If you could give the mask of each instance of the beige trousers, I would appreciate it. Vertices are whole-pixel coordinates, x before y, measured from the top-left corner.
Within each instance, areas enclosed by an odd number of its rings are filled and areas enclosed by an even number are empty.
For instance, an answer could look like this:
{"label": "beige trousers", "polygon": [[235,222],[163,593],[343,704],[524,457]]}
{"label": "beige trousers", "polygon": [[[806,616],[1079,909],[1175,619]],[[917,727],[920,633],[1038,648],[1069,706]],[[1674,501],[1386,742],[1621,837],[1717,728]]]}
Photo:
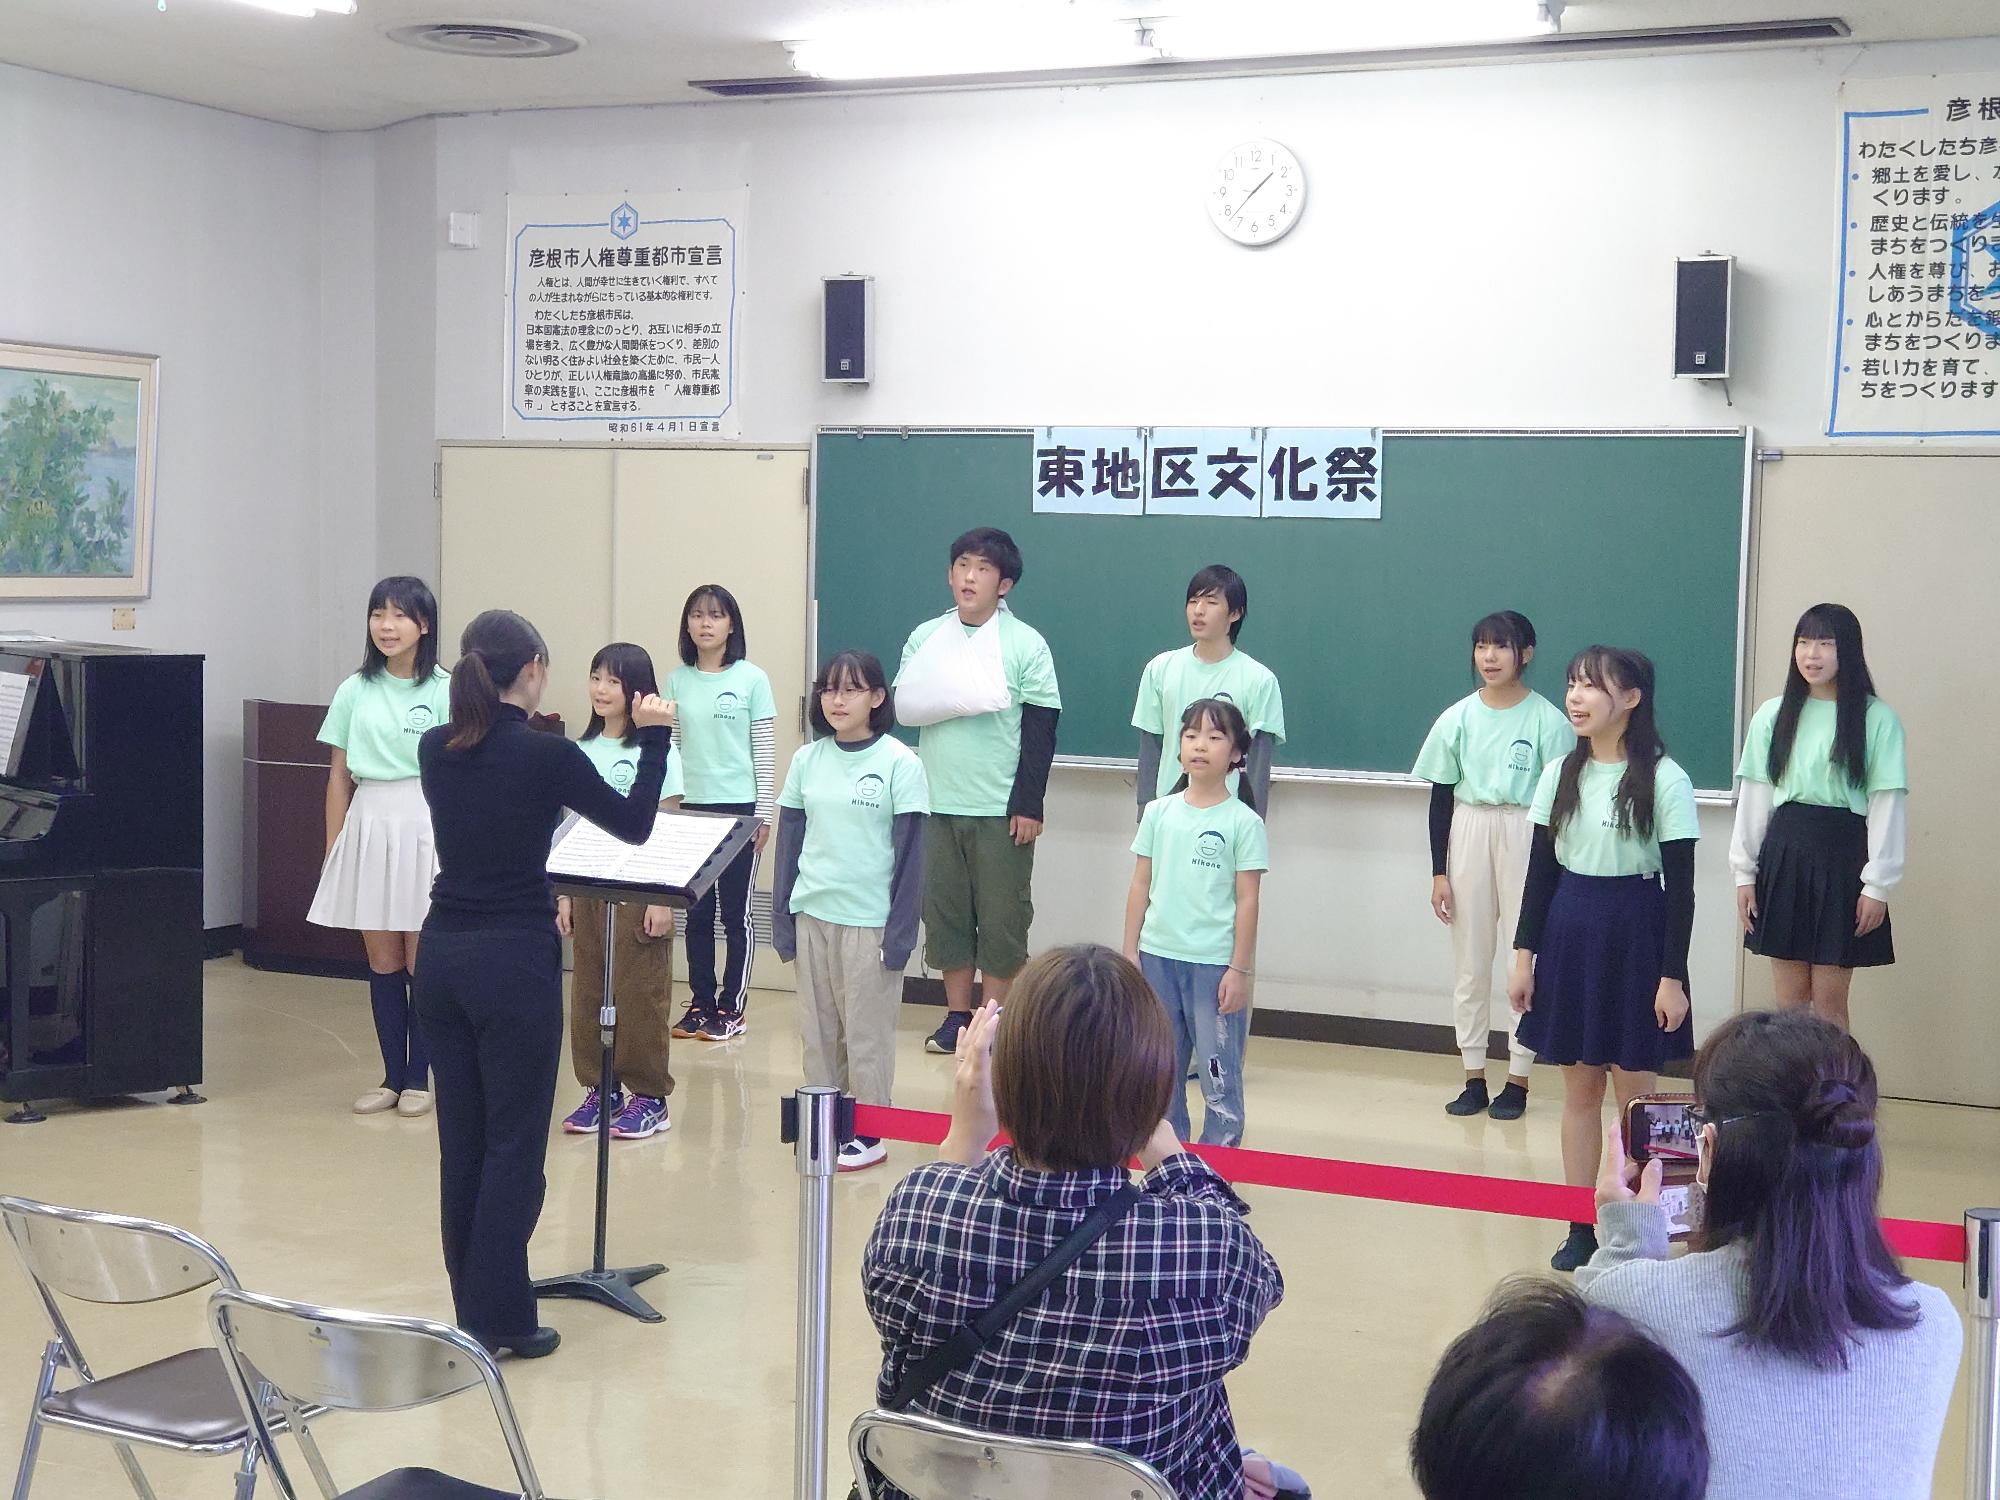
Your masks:
{"label": "beige trousers", "polygon": [[[1453,810],[1447,868],[1453,896],[1453,920],[1450,928],[1455,965],[1454,1018],[1462,1060],[1469,1073],[1483,1069],[1494,1024],[1493,971],[1496,954],[1504,953],[1511,961],[1532,840],[1532,828],[1526,807],[1459,804]],[[1509,1074],[1526,1077],[1533,1062],[1533,1053],[1520,1047],[1514,1036],[1518,1020],[1502,990],[1496,1019],[1509,1036]]]}
{"label": "beige trousers", "polygon": [[806,1084],[839,1088],[864,1104],[889,1105],[895,1069],[895,1032],[904,975],[886,968],[881,960],[883,929],[842,926],[799,913],[796,918],[796,976]]}

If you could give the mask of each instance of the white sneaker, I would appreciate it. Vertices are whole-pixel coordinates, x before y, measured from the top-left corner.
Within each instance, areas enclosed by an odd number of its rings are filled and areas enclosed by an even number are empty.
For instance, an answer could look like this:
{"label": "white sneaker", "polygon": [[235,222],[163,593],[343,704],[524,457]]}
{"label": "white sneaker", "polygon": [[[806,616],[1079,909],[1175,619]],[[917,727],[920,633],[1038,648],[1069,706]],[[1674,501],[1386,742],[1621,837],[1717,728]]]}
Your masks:
{"label": "white sneaker", "polygon": [[429,1091],[421,1090],[405,1090],[399,1095],[396,1108],[399,1115],[405,1118],[418,1118],[430,1113],[432,1106],[432,1097]]}
{"label": "white sneaker", "polygon": [[886,1147],[881,1140],[856,1137],[843,1144],[837,1156],[837,1172],[850,1172],[862,1170],[878,1164],[886,1159]]}
{"label": "white sneaker", "polygon": [[378,1086],[357,1098],[352,1105],[352,1112],[358,1115],[369,1115],[384,1112],[398,1107],[400,1096],[397,1091]]}

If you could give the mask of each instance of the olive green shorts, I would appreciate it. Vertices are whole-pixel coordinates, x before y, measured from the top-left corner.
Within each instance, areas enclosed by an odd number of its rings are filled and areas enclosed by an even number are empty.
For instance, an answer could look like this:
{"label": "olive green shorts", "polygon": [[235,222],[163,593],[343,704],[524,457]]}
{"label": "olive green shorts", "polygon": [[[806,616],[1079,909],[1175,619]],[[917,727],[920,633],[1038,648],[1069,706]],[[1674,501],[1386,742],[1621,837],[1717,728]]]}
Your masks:
{"label": "olive green shorts", "polygon": [[925,958],[928,967],[940,970],[974,968],[997,979],[1011,979],[1027,963],[1028,935],[1033,916],[1031,887],[1035,845],[1015,845],[1006,816],[931,815],[926,819],[923,917],[926,931]]}

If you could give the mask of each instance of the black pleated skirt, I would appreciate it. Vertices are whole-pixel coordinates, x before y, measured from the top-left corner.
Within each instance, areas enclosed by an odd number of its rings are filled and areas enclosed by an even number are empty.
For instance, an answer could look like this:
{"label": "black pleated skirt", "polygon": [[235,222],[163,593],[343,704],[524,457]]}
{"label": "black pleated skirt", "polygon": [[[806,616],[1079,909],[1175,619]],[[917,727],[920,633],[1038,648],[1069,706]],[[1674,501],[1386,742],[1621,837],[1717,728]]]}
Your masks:
{"label": "black pleated skirt", "polygon": [[1884,966],[1895,962],[1890,919],[1864,937],[1855,937],[1857,903],[1862,891],[1861,871],[1868,857],[1866,819],[1848,809],[1791,802],[1775,810],[1758,856],[1755,926],[1743,941],[1750,952],[1777,959],[1848,968]]}
{"label": "black pleated skirt", "polygon": [[1532,1007],[1521,1020],[1517,1039],[1541,1060],[1563,1065],[1615,1066],[1631,1072],[1659,1072],[1665,1063],[1693,1056],[1691,1011],[1672,1032],[1661,1031],[1653,1011],[1664,964],[1666,906],[1664,889],[1658,876],[1592,877],[1564,870],[1554,893],[1536,961]]}

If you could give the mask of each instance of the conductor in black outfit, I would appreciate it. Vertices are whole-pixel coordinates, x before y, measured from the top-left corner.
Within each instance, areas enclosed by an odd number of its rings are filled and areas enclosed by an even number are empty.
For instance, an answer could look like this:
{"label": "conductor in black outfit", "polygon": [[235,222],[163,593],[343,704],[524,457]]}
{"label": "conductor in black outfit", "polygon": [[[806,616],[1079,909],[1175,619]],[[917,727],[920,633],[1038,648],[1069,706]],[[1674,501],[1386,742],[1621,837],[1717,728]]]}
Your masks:
{"label": "conductor in black outfit", "polygon": [[548,679],[548,649],[534,626],[512,611],[487,611],[466,626],[450,688],[450,723],[426,732],[419,745],[420,782],[430,807],[439,868],[418,954],[412,1000],[431,1051],[441,1160],[442,1243],[458,1324],[493,1350],[534,1358],[554,1351],[560,1335],[539,1323],[526,1252],[545,1197],[544,1162],[564,1024],[560,947],[545,860],[566,806],[630,844],[643,843],[652,831],[667,761],[672,709],[657,696],[642,697],[631,706],[641,751],[634,783],[624,796],[611,789],[575,743],[528,727]]}

